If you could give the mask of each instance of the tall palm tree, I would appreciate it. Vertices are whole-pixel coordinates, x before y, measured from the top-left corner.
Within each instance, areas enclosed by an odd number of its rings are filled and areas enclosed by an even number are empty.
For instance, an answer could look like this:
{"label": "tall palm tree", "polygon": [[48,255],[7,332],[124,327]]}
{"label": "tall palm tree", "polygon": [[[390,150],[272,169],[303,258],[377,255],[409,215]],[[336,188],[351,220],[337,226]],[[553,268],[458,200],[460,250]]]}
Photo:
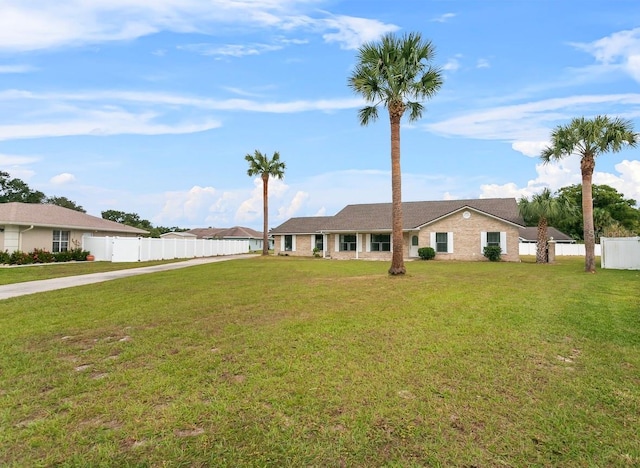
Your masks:
{"label": "tall palm tree", "polygon": [[393,245],[392,262],[389,272],[392,276],[406,273],[403,256],[403,234],[400,153],[400,124],[402,116],[408,111],[409,120],[414,121],[420,118],[424,109],[421,102],[434,96],[443,83],[440,70],[430,64],[436,52],[430,41],[423,41],[419,33],[411,33],[399,38],[392,34],[384,35],[379,42],[372,42],[362,45],[358,52],[358,62],[348,81],[349,87],[363,96],[368,105],[359,110],[359,118],[361,125],[367,125],[378,118],[378,104],[386,107],[389,113],[391,132],[392,213],[392,241]]}
{"label": "tall palm tree", "polygon": [[273,157],[270,159],[256,149],[253,155],[249,154],[245,155],[245,160],[249,163],[249,167],[247,174],[251,177],[258,175],[262,178],[263,186],[263,246],[262,255],[268,255],[268,184],[270,176],[281,180],[284,177],[285,163],[280,160],[279,152],[274,152]]}
{"label": "tall palm tree", "polygon": [[547,250],[548,234],[547,234],[549,223],[571,214],[571,208],[562,198],[554,198],[548,188],[544,188],[541,193],[533,195],[530,200],[527,198],[521,198],[518,204],[519,210],[524,219],[528,221],[537,223],[537,236],[536,263],[548,263]]}
{"label": "tall palm tree", "polygon": [[633,132],[633,125],[630,121],[619,118],[611,118],[599,115],[592,119],[574,118],[568,125],[555,127],[551,135],[551,145],[544,149],[540,158],[546,163],[575,154],[581,157],[580,163],[582,179],[582,204],[585,250],[585,272],[595,273],[595,241],[593,207],[592,178],[595,167],[595,158],[602,153],[617,152],[628,146],[635,147],[638,141],[639,134]]}

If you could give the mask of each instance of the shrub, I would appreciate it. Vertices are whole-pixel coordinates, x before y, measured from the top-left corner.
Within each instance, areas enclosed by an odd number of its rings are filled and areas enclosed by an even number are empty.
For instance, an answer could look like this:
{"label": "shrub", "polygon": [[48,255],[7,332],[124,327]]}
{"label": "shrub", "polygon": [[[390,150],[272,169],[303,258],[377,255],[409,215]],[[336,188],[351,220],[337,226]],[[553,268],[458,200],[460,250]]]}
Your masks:
{"label": "shrub", "polygon": [[32,259],[32,263],[50,263],[54,261],[54,258],[52,253],[43,249],[39,249],[35,248],[29,255]]}
{"label": "shrub", "polygon": [[501,250],[500,246],[485,246],[484,249],[483,253],[486,258],[490,261],[494,262],[502,260],[501,259]]}
{"label": "shrub", "polygon": [[426,260],[430,260],[435,258],[436,254],[435,250],[431,247],[423,247],[418,249],[418,254],[421,259]]}
{"label": "shrub", "polygon": [[10,262],[10,254],[6,250],[0,252],[0,264],[9,264]]}
{"label": "shrub", "polygon": [[14,265],[18,265],[33,264],[33,258],[27,253],[17,250],[10,254],[9,263]]}

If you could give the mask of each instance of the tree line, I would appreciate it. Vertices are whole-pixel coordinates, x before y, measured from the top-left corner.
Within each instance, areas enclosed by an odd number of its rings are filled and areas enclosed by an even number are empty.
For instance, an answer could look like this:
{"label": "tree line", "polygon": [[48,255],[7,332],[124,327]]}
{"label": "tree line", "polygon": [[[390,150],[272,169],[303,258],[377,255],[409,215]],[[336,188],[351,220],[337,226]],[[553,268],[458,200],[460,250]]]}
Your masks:
{"label": "tree line", "polygon": [[[27,183],[18,178],[12,178],[9,173],[0,170],[0,203],[14,202],[55,205],[74,210],[79,212],[86,213],[86,210],[80,205],[64,196],[47,196],[43,192],[31,189]],[[102,218],[148,231],[149,231],[149,237],[160,237],[160,235],[169,232],[176,232],[187,231],[187,229],[176,227],[153,226],[150,221],[142,218],[137,214],[114,210],[107,210],[100,213]]]}

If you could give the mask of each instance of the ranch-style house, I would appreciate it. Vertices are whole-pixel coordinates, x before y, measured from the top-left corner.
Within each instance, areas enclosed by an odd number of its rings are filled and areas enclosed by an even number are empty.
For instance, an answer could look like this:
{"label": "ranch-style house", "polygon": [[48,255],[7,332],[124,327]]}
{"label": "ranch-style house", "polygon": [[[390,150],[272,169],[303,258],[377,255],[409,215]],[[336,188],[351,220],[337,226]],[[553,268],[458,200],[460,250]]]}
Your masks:
{"label": "ranch-style house", "polygon": [[[418,248],[431,246],[436,252],[436,260],[486,260],[483,254],[486,245],[497,245],[501,247],[503,261],[519,261],[519,240],[520,230],[525,224],[519,213],[515,198],[480,199],[403,202],[403,225],[404,255],[406,259],[418,259]],[[270,231],[275,240],[274,247],[275,254],[296,256],[310,256],[316,254],[324,258],[341,259],[363,259],[390,260],[392,248],[392,226],[391,203],[348,205],[334,216],[292,218]]]}

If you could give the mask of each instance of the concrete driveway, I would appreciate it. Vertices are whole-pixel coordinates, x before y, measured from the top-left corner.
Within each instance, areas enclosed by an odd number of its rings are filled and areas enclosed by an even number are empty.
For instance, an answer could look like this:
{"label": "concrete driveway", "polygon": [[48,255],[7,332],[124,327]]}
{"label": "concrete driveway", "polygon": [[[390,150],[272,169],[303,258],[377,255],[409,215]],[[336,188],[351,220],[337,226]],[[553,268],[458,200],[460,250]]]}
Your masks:
{"label": "concrete driveway", "polygon": [[4,285],[0,286],[0,300],[31,294],[48,291],[96,283],[137,275],[157,272],[171,270],[210,263],[241,259],[246,259],[258,256],[244,254],[242,255],[235,255],[211,257],[189,259],[185,261],[130,269],[66,277],[12,284]]}

